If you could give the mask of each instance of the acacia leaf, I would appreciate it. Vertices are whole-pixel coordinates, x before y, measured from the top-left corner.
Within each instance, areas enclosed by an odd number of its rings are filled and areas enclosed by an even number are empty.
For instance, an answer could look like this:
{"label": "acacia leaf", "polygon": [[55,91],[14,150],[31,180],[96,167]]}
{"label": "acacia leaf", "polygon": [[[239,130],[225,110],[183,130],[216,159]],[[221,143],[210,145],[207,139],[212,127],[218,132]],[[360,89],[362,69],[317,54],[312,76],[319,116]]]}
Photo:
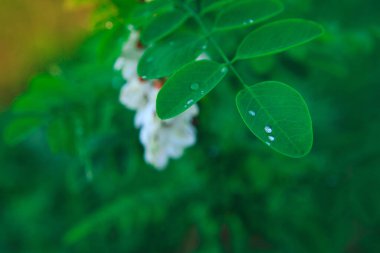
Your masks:
{"label": "acacia leaf", "polygon": [[275,22],[265,25],[249,33],[238,48],[235,59],[245,59],[264,56],[282,52],[289,49],[306,43],[320,36],[323,32],[323,28],[318,24],[314,22],[300,19],[289,19]]}
{"label": "acacia leaf", "polygon": [[204,14],[208,12],[214,11],[215,10],[233,1],[234,0],[201,0],[201,13]]}
{"label": "acacia leaf", "polygon": [[[131,20],[132,24],[139,26],[139,25],[144,24],[153,16],[158,15],[162,13],[170,11],[174,9],[173,3],[169,1],[150,1],[152,2],[148,2],[141,4],[138,5],[132,10],[131,15]],[[127,2],[124,0],[118,0],[120,1]]]}
{"label": "acacia leaf", "polygon": [[219,14],[216,21],[216,29],[220,30],[231,29],[249,26],[253,25],[268,19],[280,13],[283,9],[283,5],[279,1],[273,0],[250,0],[240,2],[228,7]]}
{"label": "acacia leaf", "polygon": [[205,39],[194,34],[187,33],[185,34],[178,34],[156,44],[147,49],[140,60],[138,66],[138,74],[145,79],[156,79],[169,76],[170,75],[181,67],[197,58],[205,48],[207,42]]}
{"label": "acacia leaf", "polygon": [[168,119],[174,117],[188,109],[211,91],[224,77],[228,71],[227,67],[219,63],[208,60],[201,60],[192,62],[186,65],[168,79],[158,94],[156,104],[157,115],[162,119]]}
{"label": "acacia leaf", "polygon": [[294,89],[284,83],[273,81],[267,81],[249,87],[240,91],[236,98],[237,107],[240,114],[248,128],[262,141],[276,151],[287,156],[295,158],[305,156],[311,149],[313,141],[312,123],[308,108],[302,96]]}
{"label": "acacia leaf", "polygon": [[150,23],[144,28],[141,35],[141,39],[144,44],[149,44],[154,42],[165,37],[178,28],[185,22],[188,17],[187,14],[179,10],[174,10],[172,11],[166,12],[158,15],[152,19]]}

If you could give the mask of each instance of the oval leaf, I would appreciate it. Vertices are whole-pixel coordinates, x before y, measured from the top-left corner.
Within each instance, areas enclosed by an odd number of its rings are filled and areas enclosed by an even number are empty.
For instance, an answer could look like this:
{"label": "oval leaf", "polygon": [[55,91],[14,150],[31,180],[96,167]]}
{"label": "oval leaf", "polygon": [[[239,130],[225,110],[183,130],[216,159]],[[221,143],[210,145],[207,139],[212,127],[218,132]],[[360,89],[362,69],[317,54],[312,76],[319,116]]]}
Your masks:
{"label": "oval leaf", "polygon": [[217,19],[216,24],[216,29],[220,30],[231,29],[253,25],[270,18],[280,13],[283,9],[283,5],[279,2],[275,0],[255,0],[253,1],[248,1],[240,2],[229,7],[220,13]]}
{"label": "oval leaf", "polygon": [[262,141],[276,151],[290,157],[301,157],[306,155],[311,149],[313,140],[312,125],[311,118],[306,104],[303,98],[297,91],[285,84],[273,81],[268,81],[257,84],[250,87],[239,92],[236,98],[236,101],[239,112],[248,128]]}
{"label": "oval leaf", "polygon": [[322,34],[323,30],[321,26],[315,22],[298,19],[291,19],[271,23],[267,25],[263,26],[252,32],[245,38],[239,47],[236,54],[235,59],[245,59],[278,53],[300,45],[310,41],[316,38]]}
{"label": "oval leaf", "polygon": [[207,41],[193,34],[180,34],[152,46],[146,50],[139,62],[138,67],[138,74],[145,79],[156,79],[169,76],[170,75],[184,65],[192,61],[200,55],[206,45]]}
{"label": "oval leaf", "polygon": [[158,94],[156,104],[157,115],[162,119],[168,119],[176,116],[189,108],[212,90],[223,78],[228,73],[228,68],[221,64],[207,60],[202,60],[200,61],[196,61],[188,64],[182,68],[171,77],[167,81]]}
{"label": "oval leaf", "polygon": [[136,25],[145,24],[147,20],[148,20],[153,16],[166,12],[170,11],[174,9],[173,4],[172,2],[168,1],[151,1],[153,2],[148,2],[141,4],[139,4],[136,8],[135,7],[131,13],[131,20],[132,24]]}
{"label": "oval leaf", "polygon": [[176,9],[175,11],[167,12],[159,15],[152,19],[152,21],[146,26],[141,35],[141,39],[144,44],[148,44],[156,41],[166,36],[175,30],[179,27],[185,22],[188,17],[189,16],[185,13]]}
{"label": "oval leaf", "polygon": [[229,3],[233,1],[234,0],[202,0],[201,3],[201,13],[203,14],[208,12],[213,11],[223,6],[224,5]]}

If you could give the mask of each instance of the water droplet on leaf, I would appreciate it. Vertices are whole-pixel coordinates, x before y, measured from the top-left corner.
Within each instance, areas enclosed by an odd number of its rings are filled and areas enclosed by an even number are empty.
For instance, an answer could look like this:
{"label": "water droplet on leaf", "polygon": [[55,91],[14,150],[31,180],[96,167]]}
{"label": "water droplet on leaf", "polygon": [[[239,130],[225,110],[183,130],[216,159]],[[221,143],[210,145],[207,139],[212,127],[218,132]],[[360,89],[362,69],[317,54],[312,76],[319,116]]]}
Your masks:
{"label": "water droplet on leaf", "polygon": [[199,89],[200,87],[201,86],[197,83],[193,83],[190,85],[190,89],[195,91]]}
{"label": "water droplet on leaf", "polygon": [[221,70],[222,73],[224,73],[228,72],[228,67],[223,67]]}
{"label": "water droplet on leaf", "polygon": [[268,136],[268,139],[273,142],[275,139],[275,137],[273,136]]}
{"label": "water droplet on leaf", "polygon": [[266,133],[272,133],[272,128],[269,126],[265,126],[264,130],[265,130]]}
{"label": "water droplet on leaf", "polygon": [[191,105],[194,101],[195,100],[191,99],[187,101],[187,105]]}
{"label": "water droplet on leaf", "polygon": [[254,111],[250,110],[249,112],[248,110],[249,115],[254,116],[256,116],[256,113]]}

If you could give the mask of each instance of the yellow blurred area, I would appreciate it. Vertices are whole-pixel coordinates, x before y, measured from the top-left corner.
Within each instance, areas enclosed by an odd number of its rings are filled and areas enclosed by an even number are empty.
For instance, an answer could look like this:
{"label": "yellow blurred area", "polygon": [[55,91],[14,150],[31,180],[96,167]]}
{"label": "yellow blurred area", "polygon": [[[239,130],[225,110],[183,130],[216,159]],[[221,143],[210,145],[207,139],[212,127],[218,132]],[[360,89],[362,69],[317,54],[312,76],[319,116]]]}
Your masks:
{"label": "yellow blurred area", "polygon": [[73,49],[89,31],[89,22],[92,5],[88,3],[78,5],[72,0],[5,0],[1,0],[0,21],[1,25],[0,32],[0,110],[9,104],[16,95],[26,87],[28,79],[39,70],[43,70],[47,64],[52,63],[59,58],[70,54]]}

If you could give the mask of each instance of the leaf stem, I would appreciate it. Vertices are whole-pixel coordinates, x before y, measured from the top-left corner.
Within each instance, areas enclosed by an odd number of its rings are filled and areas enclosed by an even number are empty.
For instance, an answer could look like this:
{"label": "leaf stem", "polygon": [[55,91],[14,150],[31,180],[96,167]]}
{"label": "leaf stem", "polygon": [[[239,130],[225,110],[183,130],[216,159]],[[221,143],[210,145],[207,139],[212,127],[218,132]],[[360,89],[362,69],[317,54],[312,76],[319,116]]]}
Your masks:
{"label": "leaf stem", "polygon": [[241,83],[241,84],[247,88],[249,87],[244,81],[243,79],[236,69],[233,65],[234,60],[232,61],[229,59],[223,50],[215,39],[213,38],[212,33],[206,26],[200,16],[189,6],[185,3],[181,4],[185,10],[192,16],[199,26],[204,34],[215,48],[218,52],[219,54],[225,62],[225,63],[230,69]]}

